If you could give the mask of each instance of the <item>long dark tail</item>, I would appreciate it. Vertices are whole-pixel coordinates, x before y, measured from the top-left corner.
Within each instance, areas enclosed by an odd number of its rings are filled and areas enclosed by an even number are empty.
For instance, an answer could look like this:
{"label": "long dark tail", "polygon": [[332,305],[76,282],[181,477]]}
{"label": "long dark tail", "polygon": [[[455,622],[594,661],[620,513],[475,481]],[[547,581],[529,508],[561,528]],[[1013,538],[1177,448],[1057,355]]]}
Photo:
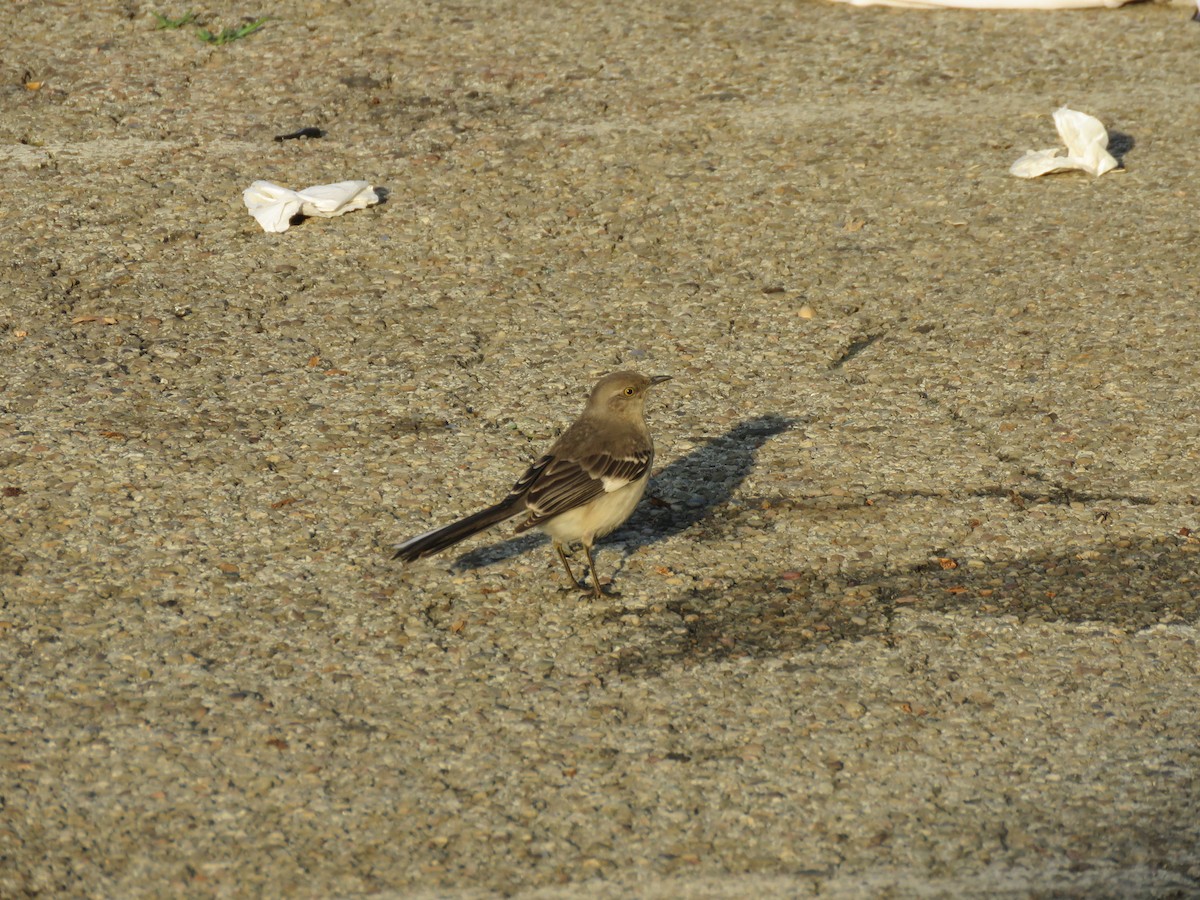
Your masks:
{"label": "long dark tail", "polygon": [[504,501],[460,520],[413,537],[397,545],[393,558],[409,562],[435,554],[456,544],[465,539],[521,512],[524,508],[520,498],[509,497]]}

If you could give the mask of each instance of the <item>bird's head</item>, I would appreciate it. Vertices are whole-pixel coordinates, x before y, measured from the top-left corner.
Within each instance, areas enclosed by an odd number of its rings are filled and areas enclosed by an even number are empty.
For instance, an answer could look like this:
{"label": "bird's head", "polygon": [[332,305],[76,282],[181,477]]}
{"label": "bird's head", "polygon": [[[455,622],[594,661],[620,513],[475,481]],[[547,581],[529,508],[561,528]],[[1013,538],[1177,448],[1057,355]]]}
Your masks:
{"label": "bird's head", "polygon": [[670,380],[670,376],[645,376],[636,372],[620,371],[606,376],[599,381],[593,389],[589,401],[589,408],[596,410],[606,410],[625,415],[636,414],[640,415],[649,389],[655,385]]}

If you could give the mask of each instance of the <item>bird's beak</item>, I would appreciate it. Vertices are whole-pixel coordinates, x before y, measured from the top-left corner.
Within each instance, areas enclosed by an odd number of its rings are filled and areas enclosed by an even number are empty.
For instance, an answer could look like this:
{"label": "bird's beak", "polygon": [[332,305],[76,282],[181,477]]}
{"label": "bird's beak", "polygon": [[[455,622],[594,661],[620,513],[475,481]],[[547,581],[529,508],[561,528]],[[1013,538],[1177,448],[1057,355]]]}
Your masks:
{"label": "bird's beak", "polygon": [[649,379],[651,387],[652,386],[671,380],[673,376],[660,375],[658,376],[651,376]]}

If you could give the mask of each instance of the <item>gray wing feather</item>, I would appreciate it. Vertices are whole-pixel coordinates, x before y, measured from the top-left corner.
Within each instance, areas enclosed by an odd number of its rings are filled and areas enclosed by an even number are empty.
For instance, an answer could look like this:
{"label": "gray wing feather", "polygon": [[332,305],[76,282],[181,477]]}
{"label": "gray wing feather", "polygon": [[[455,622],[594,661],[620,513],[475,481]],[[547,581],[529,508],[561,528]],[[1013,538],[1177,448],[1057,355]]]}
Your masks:
{"label": "gray wing feather", "polygon": [[652,459],[652,451],[646,450],[617,458],[606,454],[596,454],[577,459],[564,459],[547,456],[537,461],[515,489],[527,490],[524,500],[531,517],[517,527],[517,531],[522,531],[563,513],[583,505],[607,492],[615,491],[644,477]]}

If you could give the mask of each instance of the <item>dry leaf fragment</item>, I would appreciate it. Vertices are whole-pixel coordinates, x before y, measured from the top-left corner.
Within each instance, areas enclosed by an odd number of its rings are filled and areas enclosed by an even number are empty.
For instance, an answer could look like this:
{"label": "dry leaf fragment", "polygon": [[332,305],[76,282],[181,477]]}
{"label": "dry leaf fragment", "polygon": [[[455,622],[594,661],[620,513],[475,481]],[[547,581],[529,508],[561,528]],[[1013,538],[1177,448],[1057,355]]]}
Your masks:
{"label": "dry leaf fragment", "polygon": [[75,316],[70,324],[74,325],[78,324],[97,323],[108,325],[117,324],[118,320],[114,317],[89,315]]}

